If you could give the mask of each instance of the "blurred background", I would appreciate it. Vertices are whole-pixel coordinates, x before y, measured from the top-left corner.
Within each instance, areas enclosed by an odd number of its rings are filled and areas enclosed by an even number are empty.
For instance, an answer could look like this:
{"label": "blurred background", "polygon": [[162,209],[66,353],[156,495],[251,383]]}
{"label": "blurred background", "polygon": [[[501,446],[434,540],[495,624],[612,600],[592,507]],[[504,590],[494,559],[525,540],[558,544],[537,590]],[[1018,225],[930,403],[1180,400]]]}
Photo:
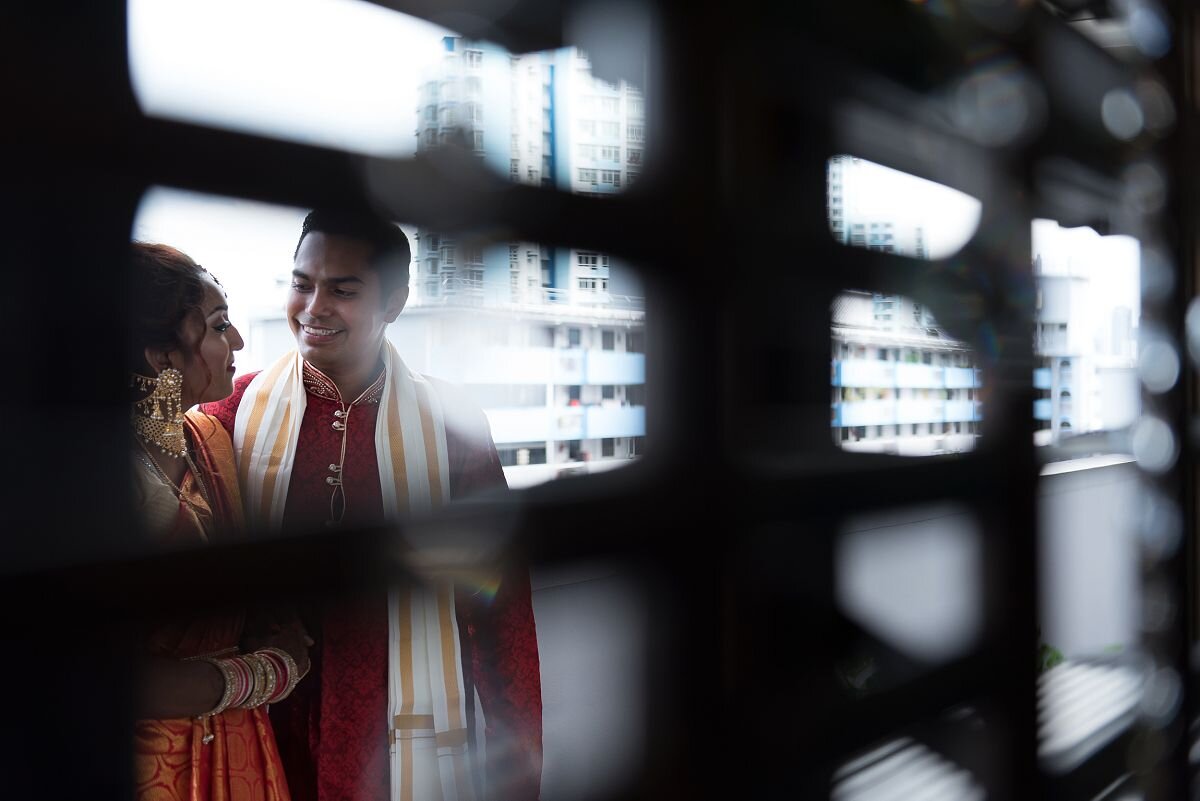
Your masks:
{"label": "blurred background", "polygon": [[[335,594],[413,578],[394,542],[504,543],[530,563],[544,699],[543,799],[726,797],[873,799],[1181,799],[1195,796],[1195,377],[1200,331],[1195,295],[1195,8],[1165,0],[889,0],[797,5],[575,0],[208,1],[14,5],[3,13],[7,245],[10,324],[8,534],[0,545],[8,686],[30,685],[29,652],[51,665],[0,726],[0,764],[11,764],[13,797],[49,797],[34,777],[60,760],[82,715],[101,742],[62,796],[127,798],[128,637],[154,604]],[[387,334],[412,368],[462,385],[485,412],[512,492],[384,531],[261,542],[223,554],[151,554],[139,541],[128,498],[122,375],[123,249],[132,238],[183,249],[220,279],[245,342],[238,374],[259,370],[293,346],[282,310],[302,218],[318,203],[369,209],[399,223],[413,244],[409,305]]]}

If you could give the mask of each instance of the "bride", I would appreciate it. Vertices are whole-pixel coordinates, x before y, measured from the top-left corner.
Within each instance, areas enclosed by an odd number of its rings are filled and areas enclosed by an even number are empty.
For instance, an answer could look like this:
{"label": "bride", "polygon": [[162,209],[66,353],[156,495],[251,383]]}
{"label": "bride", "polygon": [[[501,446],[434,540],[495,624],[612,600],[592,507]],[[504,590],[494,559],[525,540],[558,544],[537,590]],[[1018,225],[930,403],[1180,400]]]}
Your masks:
{"label": "bride", "polygon": [[[181,548],[235,542],[241,535],[242,512],[232,445],[220,422],[193,408],[198,403],[220,400],[232,393],[235,354],[245,343],[229,319],[226,295],[214,278],[182,252],[163,245],[133,243],[130,267],[132,336],[127,360],[131,387],[131,442],[136,500],[146,535],[156,547]],[[147,628],[135,731],[135,778],[138,801],[243,801],[286,801],[290,798],[266,707],[288,695],[308,669],[308,637],[298,622],[257,621],[245,611],[223,609],[192,619],[159,620]]]}

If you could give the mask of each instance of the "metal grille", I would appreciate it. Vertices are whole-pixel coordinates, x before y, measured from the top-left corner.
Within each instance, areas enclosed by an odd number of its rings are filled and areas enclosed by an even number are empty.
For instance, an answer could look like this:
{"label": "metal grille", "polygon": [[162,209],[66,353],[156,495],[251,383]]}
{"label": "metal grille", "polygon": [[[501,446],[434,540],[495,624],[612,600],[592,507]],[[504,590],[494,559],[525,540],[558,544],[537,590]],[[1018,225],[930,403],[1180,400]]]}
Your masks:
{"label": "metal grille", "polygon": [[[645,763],[626,785],[629,797],[850,798],[846,761],[870,752],[876,769],[889,763],[878,747],[919,749],[960,798],[1095,797],[1131,772],[1154,800],[1189,798],[1186,723],[1194,717],[1189,667],[1194,488],[1191,462],[1192,366],[1171,390],[1145,397],[1146,414],[1164,422],[1173,450],[1147,480],[1186,533],[1179,547],[1145,549],[1145,581],[1171,608],[1145,635],[1151,697],[1173,701],[1141,708],[1134,730],[1057,771],[1038,759],[1036,456],[1030,415],[1034,297],[1028,223],[1034,215],[1135,234],[1158,256],[1167,291],[1145,294],[1144,315],[1184,342],[1183,314],[1194,287],[1193,9],[1171,4],[1171,48],[1157,60],[1118,61],[1068,23],[1087,3],[653,3],[657,40],[647,87],[648,140],[641,179],[620,197],[591,199],[523,185],[498,188],[467,154],[453,171],[424,159],[390,161],[144,117],[128,80],[124,3],[22,3],[0,11],[4,66],[4,319],[11,336],[3,406],[6,429],[2,566],[5,711],[0,736],[5,798],[128,798],[129,646],[146,611],[379,585],[404,573],[384,558],[391,534],[376,532],[250,544],[227,552],[146,557],[137,551],[125,480],[122,261],[135,208],[147,186],[168,185],[301,206],[381,204],[391,217],[442,232],[502,229],[523,240],[609,252],[638,264],[647,281],[648,456],[631,469],[524,491],[503,505],[454,511],[450,528],[490,531],[498,517],[520,520],[518,544],[536,565],[605,556],[636,567],[653,593]],[[903,294],[929,307],[950,335],[973,346],[988,388],[980,446],[966,454],[920,460],[839,452],[828,435],[831,302],[844,288]],[[970,652],[933,667],[912,666],[837,610],[833,582],[833,543],[845,515],[950,499],[970,510],[982,532],[983,633]],[[933,262],[845,247],[832,241],[826,217],[826,161],[847,152],[970,192],[985,204],[979,232],[958,256]],[[397,1],[380,4],[438,20],[454,15],[466,35],[495,36],[515,52],[558,46],[576,5],[537,0],[503,3]],[[1177,112],[1171,131],[1122,141],[1106,132],[1098,111],[1107,91],[1160,79]],[[837,683],[836,662],[859,648],[897,665],[895,684],[857,697]],[[1011,120],[1013,96],[1031,117],[1027,128]],[[603,75],[604,41],[585,43]],[[1014,81],[992,85],[986,62]],[[740,247],[718,254],[732,234]]]}

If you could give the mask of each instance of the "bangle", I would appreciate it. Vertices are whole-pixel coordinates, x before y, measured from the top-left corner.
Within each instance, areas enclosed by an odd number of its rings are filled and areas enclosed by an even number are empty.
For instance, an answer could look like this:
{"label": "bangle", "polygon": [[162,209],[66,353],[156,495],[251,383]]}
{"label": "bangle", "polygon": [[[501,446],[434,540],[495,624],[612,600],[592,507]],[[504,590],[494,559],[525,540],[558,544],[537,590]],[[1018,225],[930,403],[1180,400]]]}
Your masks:
{"label": "bangle", "polygon": [[253,693],[255,687],[254,676],[251,666],[246,662],[245,657],[234,657],[224,661],[228,662],[231,668],[238,678],[238,688],[229,705],[234,708],[243,706]]}
{"label": "bangle", "polygon": [[198,717],[204,718],[219,715],[230,707],[239,688],[239,681],[234,667],[230,663],[235,660],[204,658],[202,660],[215,666],[221,673],[224,680],[224,690],[216,706],[210,711]]}
{"label": "bangle", "polygon": [[275,668],[277,676],[277,691],[269,698],[268,703],[275,703],[288,697],[300,681],[301,677],[298,667],[293,657],[287,651],[274,647],[268,647],[254,653],[267,661]]}
{"label": "bangle", "polygon": [[273,668],[261,657],[255,654],[247,654],[240,658],[251,667],[254,678],[254,689],[250,696],[241,706],[247,709],[254,709],[266,703],[275,690],[276,678]]}

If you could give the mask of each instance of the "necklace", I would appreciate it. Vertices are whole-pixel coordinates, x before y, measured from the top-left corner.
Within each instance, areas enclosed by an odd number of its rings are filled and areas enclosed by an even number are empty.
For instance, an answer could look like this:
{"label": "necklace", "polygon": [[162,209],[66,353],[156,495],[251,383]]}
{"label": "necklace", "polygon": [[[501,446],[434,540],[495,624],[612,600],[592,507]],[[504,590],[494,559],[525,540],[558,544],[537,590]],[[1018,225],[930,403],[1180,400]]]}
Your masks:
{"label": "necklace", "polygon": [[[169,487],[178,499],[184,503],[192,510],[200,524],[206,540],[209,533],[205,521],[206,514],[184,494],[181,486],[176,484],[156,462],[142,440],[136,437],[142,452],[135,455],[150,471],[159,481]],[[183,456],[201,495],[208,507],[208,517],[212,514],[213,507],[210,495],[199,470],[187,451],[185,449]]]}

